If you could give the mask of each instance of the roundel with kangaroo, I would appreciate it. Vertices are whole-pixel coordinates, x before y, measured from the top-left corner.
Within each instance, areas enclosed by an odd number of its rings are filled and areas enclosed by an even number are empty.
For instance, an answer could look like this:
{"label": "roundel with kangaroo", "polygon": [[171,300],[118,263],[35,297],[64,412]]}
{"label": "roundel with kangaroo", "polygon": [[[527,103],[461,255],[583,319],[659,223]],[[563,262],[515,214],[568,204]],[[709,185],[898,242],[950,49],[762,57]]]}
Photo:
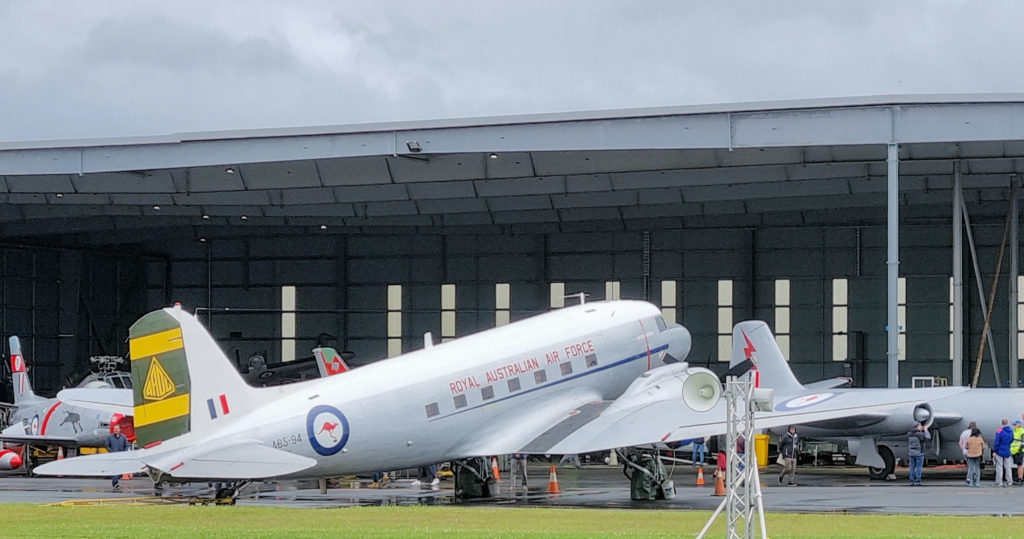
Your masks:
{"label": "roundel with kangaroo", "polygon": [[308,413],[306,424],[308,438],[312,447],[318,454],[326,456],[338,453],[347,443],[349,436],[349,426],[346,416],[339,410],[331,406],[323,405],[314,406]]}

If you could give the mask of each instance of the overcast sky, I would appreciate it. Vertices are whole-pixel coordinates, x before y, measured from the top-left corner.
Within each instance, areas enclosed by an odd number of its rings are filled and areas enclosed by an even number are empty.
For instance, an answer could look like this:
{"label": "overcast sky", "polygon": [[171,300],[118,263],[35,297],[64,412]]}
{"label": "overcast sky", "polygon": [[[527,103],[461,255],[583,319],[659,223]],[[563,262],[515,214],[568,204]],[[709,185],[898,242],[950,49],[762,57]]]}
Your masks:
{"label": "overcast sky", "polygon": [[0,0],[0,141],[127,136],[230,129],[305,126],[403,120],[881,94],[1023,92],[1024,1],[859,2],[602,1],[300,1],[44,1]]}

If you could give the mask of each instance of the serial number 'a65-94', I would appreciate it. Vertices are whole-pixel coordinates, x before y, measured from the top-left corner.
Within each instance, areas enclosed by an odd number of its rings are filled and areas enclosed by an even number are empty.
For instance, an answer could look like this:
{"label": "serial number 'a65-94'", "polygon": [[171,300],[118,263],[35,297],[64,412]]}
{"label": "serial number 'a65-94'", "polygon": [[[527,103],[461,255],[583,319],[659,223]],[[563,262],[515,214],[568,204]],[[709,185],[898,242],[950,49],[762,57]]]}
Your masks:
{"label": "serial number 'a65-94'", "polygon": [[289,447],[287,446],[299,444],[302,442],[302,435],[298,433],[286,436],[275,439],[272,442],[272,447],[279,449]]}

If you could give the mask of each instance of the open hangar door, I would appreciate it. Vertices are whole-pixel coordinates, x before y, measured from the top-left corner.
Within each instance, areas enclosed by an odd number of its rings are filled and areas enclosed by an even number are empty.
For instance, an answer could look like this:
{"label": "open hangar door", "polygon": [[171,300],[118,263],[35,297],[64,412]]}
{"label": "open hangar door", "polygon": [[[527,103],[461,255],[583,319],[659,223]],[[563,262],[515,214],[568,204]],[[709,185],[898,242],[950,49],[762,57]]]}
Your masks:
{"label": "open hangar door", "polygon": [[[161,139],[0,149],[6,202],[0,220],[5,240],[57,252],[139,253],[126,262],[143,279],[142,291],[118,284],[115,296],[141,298],[121,330],[146,311],[177,301],[204,317],[228,354],[242,362],[257,352],[271,361],[304,356],[320,340],[357,353],[356,365],[419,347],[427,330],[438,341],[544,310],[572,295],[650,299],[694,333],[692,360],[720,368],[727,345],[727,323],[753,317],[767,320],[786,339],[795,371],[805,380],[845,374],[852,354],[863,354],[863,384],[885,384],[886,147],[897,132],[900,163],[901,275],[905,280],[906,333],[900,379],[921,373],[950,377],[949,293],[953,168],[959,165],[986,288],[999,250],[1010,185],[1024,158],[1022,139],[992,109],[1018,114],[1018,102],[906,103],[829,103],[623,112],[319,129],[182,135]],[[976,347],[983,319],[968,295],[965,348]],[[993,312],[994,339],[1004,344],[1011,337],[1004,301]],[[60,362],[74,362],[81,350],[67,350]],[[79,308],[74,323],[78,336],[84,314]],[[982,386],[996,381],[986,369]]]}

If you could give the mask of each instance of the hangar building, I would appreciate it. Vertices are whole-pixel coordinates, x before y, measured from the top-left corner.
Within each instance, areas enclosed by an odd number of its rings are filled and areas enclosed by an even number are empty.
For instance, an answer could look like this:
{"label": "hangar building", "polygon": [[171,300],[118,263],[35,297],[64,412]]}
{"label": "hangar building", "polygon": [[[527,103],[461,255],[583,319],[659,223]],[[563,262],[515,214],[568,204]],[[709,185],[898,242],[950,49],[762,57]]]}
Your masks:
{"label": "hangar building", "polygon": [[[998,378],[986,352],[980,385],[1013,384],[1023,331],[1014,317],[1024,301],[1016,295],[1017,223],[1002,250],[1004,224],[1016,203],[1012,186],[1024,168],[1024,95],[962,96],[893,96],[700,106],[269,130],[191,133],[129,139],[0,143],[0,332],[21,337],[38,389],[53,391],[84,371],[88,355],[127,353],[127,328],[146,311],[176,302],[199,313],[227,352],[241,362],[257,351],[272,361],[306,356],[323,333],[356,354],[356,365],[422,346],[424,331],[444,340],[578,300],[567,297],[584,291],[590,298],[647,298],[692,331],[695,345],[689,360],[722,369],[734,321],[762,318],[775,328],[801,380],[851,374],[857,385],[884,386],[887,380],[887,174],[898,159],[899,385],[921,374],[969,384],[985,320],[970,255],[958,258],[954,235],[964,247],[974,242],[986,301],[1000,252],[1004,253],[991,322]],[[963,332],[954,331],[954,270],[963,269]],[[952,226],[957,177],[971,227]]]}

